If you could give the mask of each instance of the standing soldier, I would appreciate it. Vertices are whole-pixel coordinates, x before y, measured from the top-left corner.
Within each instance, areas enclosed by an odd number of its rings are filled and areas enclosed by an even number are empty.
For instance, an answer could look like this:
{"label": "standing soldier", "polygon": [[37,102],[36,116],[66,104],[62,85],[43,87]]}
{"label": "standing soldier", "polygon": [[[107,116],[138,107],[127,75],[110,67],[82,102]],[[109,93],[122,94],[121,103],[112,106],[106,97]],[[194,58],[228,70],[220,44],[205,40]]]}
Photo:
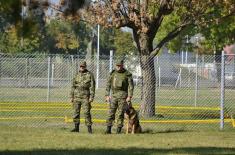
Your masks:
{"label": "standing soldier", "polygon": [[73,120],[75,124],[75,128],[70,132],[79,132],[80,118],[80,114],[81,106],[83,106],[84,113],[85,119],[85,123],[88,128],[88,133],[92,133],[92,129],[91,112],[90,114],[91,106],[91,101],[92,103],[94,98],[95,92],[95,82],[94,77],[92,73],[86,69],[86,63],[85,61],[80,64],[79,72],[78,73],[73,80],[71,90],[71,101],[75,110]]}
{"label": "standing soldier", "polygon": [[[117,134],[121,133],[121,130],[123,126],[124,116],[124,111],[127,106],[127,103],[130,102],[133,95],[133,91],[134,87],[133,83],[132,74],[123,67],[123,60],[116,62],[116,69],[112,71],[108,79],[106,89],[106,101],[111,103],[107,120],[107,127],[106,134],[111,134],[111,130],[115,116],[116,111],[118,108],[117,116],[118,114],[117,123]],[[111,99],[110,92],[112,89],[112,102]]]}

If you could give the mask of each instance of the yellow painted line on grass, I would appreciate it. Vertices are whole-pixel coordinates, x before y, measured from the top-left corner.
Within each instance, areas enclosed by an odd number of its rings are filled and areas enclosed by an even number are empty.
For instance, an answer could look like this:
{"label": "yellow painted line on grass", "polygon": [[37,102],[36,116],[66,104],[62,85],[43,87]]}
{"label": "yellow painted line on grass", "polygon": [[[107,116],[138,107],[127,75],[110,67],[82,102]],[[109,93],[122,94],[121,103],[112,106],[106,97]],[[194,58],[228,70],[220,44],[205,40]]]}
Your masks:
{"label": "yellow painted line on grass", "polygon": [[61,113],[61,111],[48,109],[46,110],[39,110],[35,109],[27,110],[29,109],[23,110],[25,109],[21,110],[23,109],[18,110],[14,110],[10,109],[12,110],[5,109],[4,110],[0,110],[2,112],[57,112]]}
{"label": "yellow painted line on grass", "polygon": [[[42,103],[28,103],[22,102],[14,103],[16,102],[12,103],[1,103],[0,101],[0,105],[3,106],[22,106],[20,105],[29,106],[70,106],[73,104],[71,103],[49,103],[51,102],[47,103],[48,102]],[[106,103],[92,103],[92,106],[104,107],[108,107],[110,105]]]}
{"label": "yellow painted line on grass", "polygon": [[[184,124],[189,124],[196,123],[194,124],[206,123],[204,124],[213,123],[218,123],[221,121],[218,119],[211,119],[209,120],[142,120],[139,122],[144,123],[163,123]],[[73,122],[73,119],[66,116],[64,117],[49,116],[47,117],[4,117],[0,118],[0,120],[7,120],[7,121],[11,120],[15,120],[32,119],[64,119],[65,124],[66,123],[70,123]],[[230,123],[231,122],[233,127],[235,127],[235,123],[233,119],[224,119],[225,124],[226,123]],[[95,118],[91,121],[98,123],[105,123],[106,121],[107,120],[101,119],[95,119]],[[86,121],[83,119],[81,119],[81,121]]]}
{"label": "yellow painted line on grass", "polygon": [[[218,107],[183,107],[167,106],[157,106],[156,108],[160,110],[167,109],[171,109],[188,110],[205,110],[218,111],[221,109]],[[16,108],[18,109],[23,108],[27,108],[31,109],[30,108],[39,109],[56,108],[71,108],[72,105],[64,106],[58,106],[50,105],[44,106],[46,105],[42,106],[35,105],[33,106],[23,106],[19,105],[15,106],[11,105],[13,106],[5,106],[0,108],[14,109]],[[108,106],[92,106],[93,108],[98,107],[107,107],[104,109],[108,109]],[[132,106],[135,107],[137,109],[139,108],[136,106]]]}
{"label": "yellow painted line on grass", "polygon": [[[144,123],[168,123],[179,124],[177,123],[182,124],[189,124],[196,123],[194,124],[207,123],[205,124],[210,123],[218,123],[221,121],[218,119],[212,119],[210,120],[142,120],[139,122]],[[73,122],[73,119],[71,118],[69,118],[65,116],[64,121],[66,122],[64,123],[69,123]],[[93,122],[106,122],[106,120],[98,119],[93,119]],[[227,123],[232,122],[232,120],[230,119],[225,119],[224,122]]]}
{"label": "yellow painted line on grass", "polygon": [[173,113],[169,112],[165,112],[163,113],[158,113],[156,114],[165,115],[189,115],[198,114],[196,113]]}
{"label": "yellow painted line on grass", "polygon": [[0,106],[2,104],[69,104],[69,102],[0,102]]}
{"label": "yellow painted line on grass", "polygon": [[[61,117],[57,117],[52,116],[48,117],[10,117],[0,118],[0,120],[7,120],[7,121],[12,120],[16,120],[31,119],[63,119],[65,123],[73,122],[73,119],[71,118]],[[106,120],[96,119],[92,119],[92,121],[98,123],[102,123],[106,122]],[[84,119],[79,119],[83,122],[86,120]]]}
{"label": "yellow painted line on grass", "polygon": [[20,105],[29,106],[71,106],[72,104],[71,103],[63,104],[57,104],[59,103],[55,104],[49,103],[47,104],[43,103],[45,104],[40,104],[36,103],[34,104],[30,103],[32,104],[24,103],[6,103],[8,104],[4,103],[0,103],[1,106],[22,106]]}
{"label": "yellow painted line on grass", "polygon": [[[182,124],[195,123],[218,123],[221,121],[218,119],[213,119],[209,120],[144,120],[139,122],[148,123],[178,123]],[[232,119],[226,119],[223,121],[227,123],[232,121],[230,120]]]}
{"label": "yellow painted line on grass", "polygon": [[[0,102],[0,105],[12,105],[16,104],[14,105],[18,104],[31,105],[70,105],[73,103],[69,102]],[[104,102],[102,103],[92,102],[92,105],[107,106],[110,104]]]}
{"label": "yellow painted line on grass", "polygon": [[52,116],[48,116],[46,117],[1,117],[0,120],[12,120],[27,119],[64,119],[64,117],[56,117]]}
{"label": "yellow painted line on grass", "polygon": [[42,107],[32,106],[14,106],[12,107],[5,107],[3,108],[10,109],[53,109],[51,108],[56,109],[67,109],[72,107],[58,107],[46,106]]}
{"label": "yellow painted line on grass", "polygon": [[231,114],[232,125],[235,129],[235,120],[234,120],[232,115]]}
{"label": "yellow painted line on grass", "polygon": [[[3,108],[71,108],[73,105],[72,104],[68,105],[23,105],[17,104],[19,105],[5,105],[0,107]],[[104,108],[108,109],[108,106],[96,106],[92,105],[92,107],[102,107],[100,108],[106,107]]]}
{"label": "yellow painted line on grass", "polygon": [[[61,112],[58,110],[50,110],[52,109],[44,110],[39,110],[36,108],[32,109],[14,109],[16,110],[12,109],[6,109],[0,110],[0,111],[11,112],[21,112],[19,111],[26,112],[33,112],[31,111],[38,112]],[[101,109],[90,109],[93,111],[105,111],[109,109],[103,109],[99,108]]]}
{"label": "yellow painted line on grass", "polygon": [[[5,112],[61,112],[58,110],[51,110],[51,108],[46,110],[40,110],[36,108],[30,109],[25,109],[21,108],[23,109],[19,108],[21,109],[6,109],[0,110],[0,111]],[[166,115],[183,115],[181,116],[188,115],[194,115],[199,113],[182,113],[178,112],[180,113],[174,112],[161,112],[163,113],[159,113],[157,114]],[[106,111],[109,109],[96,108],[94,108],[90,110],[94,111]],[[41,107],[40,109],[42,109]]]}
{"label": "yellow painted line on grass", "polygon": [[[5,112],[33,112],[37,111],[40,112],[44,112],[44,111],[32,110],[16,110],[10,109],[12,110],[5,109],[4,110],[0,110],[0,111]],[[50,111],[49,109],[48,111]],[[45,111],[45,112],[46,112],[47,111]]]}
{"label": "yellow painted line on grass", "polygon": [[[13,110],[15,109],[2,109],[4,110],[0,110],[0,111],[5,112],[61,112],[57,110],[50,110],[52,109],[45,110],[31,109],[32,110],[24,109],[15,110],[17,109]],[[159,113],[157,114],[166,115],[183,115],[181,116],[187,115],[191,115],[196,114],[198,113],[177,113],[165,112],[163,113]],[[98,109],[94,108],[96,109],[90,109],[93,111],[106,111],[109,109],[102,109],[100,108]]]}
{"label": "yellow painted line on grass", "polygon": [[[69,103],[60,103],[62,104],[54,103],[56,104],[44,102],[36,103],[37,102],[33,103],[18,102],[18,103],[12,102],[14,103],[0,103],[2,105],[9,105],[9,107],[21,106],[21,104],[24,105],[31,104],[31,105],[27,107],[36,106],[42,106],[46,107],[57,106],[64,106],[69,107],[73,104]],[[220,110],[220,107],[200,107],[184,106],[156,106],[156,108],[163,109],[177,109],[194,110]],[[92,106],[95,107],[107,107],[108,109],[109,105],[110,104],[104,103],[92,103]],[[134,105],[132,106],[138,109],[139,107],[139,105],[132,104]]]}
{"label": "yellow painted line on grass", "polygon": [[183,107],[179,106],[157,106],[158,108],[163,109],[178,109],[193,110],[216,110],[217,111],[221,109],[218,107],[185,107],[181,106]]}

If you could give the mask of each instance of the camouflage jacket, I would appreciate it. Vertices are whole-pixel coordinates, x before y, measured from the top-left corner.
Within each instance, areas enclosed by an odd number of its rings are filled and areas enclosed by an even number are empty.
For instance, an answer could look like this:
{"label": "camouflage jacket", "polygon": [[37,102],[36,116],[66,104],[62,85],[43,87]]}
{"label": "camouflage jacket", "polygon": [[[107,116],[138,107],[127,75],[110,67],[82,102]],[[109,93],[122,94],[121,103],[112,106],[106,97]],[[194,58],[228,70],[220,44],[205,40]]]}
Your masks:
{"label": "camouflage jacket", "polygon": [[86,70],[84,72],[80,72],[79,70],[78,74],[75,77],[72,82],[71,93],[71,98],[84,98],[89,97],[93,99],[94,99],[95,91],[95,80],[93,75],[90,71]]}
{"label": "camouflage jacket", "polygon": [[118,98],[126,98],[128,96],[133,96],[134,85],[133,82],[132,74],[128,71],[124,69],[123,68],[123,71],[119,71],[114,70],[111,72],[107,82],[106,89],[106,94],[104,95],[109,96],[110,94],[111,89],[112,91],[112,96]]}

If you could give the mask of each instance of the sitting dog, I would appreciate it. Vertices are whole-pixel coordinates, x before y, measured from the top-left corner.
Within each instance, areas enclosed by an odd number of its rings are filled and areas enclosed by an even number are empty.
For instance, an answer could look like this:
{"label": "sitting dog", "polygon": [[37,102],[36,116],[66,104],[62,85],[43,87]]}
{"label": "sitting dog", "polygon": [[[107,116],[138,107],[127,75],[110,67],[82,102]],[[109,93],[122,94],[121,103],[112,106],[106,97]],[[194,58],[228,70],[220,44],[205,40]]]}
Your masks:
{"label": "sitting dog", "polygon": [[137,112],[132,106],[128,106],[128,107],[125,111],[124,116],[125,114],[126,124],[126,134],[130,133],[134,134],[137,133],[141,133],[142,131],[142,129],[140,125],[138,116]]}

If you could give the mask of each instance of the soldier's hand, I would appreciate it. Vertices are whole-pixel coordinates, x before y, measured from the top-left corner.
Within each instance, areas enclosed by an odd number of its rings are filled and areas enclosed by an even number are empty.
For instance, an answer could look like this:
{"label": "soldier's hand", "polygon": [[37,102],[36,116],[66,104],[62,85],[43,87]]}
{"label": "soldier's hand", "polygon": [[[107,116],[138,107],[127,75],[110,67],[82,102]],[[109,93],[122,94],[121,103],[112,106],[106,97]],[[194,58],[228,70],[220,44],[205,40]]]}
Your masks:
{"label": "soldier's hand", "polygon": [[110,102],[111,98],[110,96],[106,96],[106,100],[105,98],[106,102]]}
{"label": "soldier's hand", "polygon": [[89,101],[90,103],[93,102],[93,98],[89,98]]}
{"label": "soldier's hand", "polygon": [[74,98],[71,98],[70,102],[73,103],[74,102]]}
{"label": "soldier's hand", "polygon": [[126,102],[131,102],[131,98],[133,97],[129,96],[126,98]]}

